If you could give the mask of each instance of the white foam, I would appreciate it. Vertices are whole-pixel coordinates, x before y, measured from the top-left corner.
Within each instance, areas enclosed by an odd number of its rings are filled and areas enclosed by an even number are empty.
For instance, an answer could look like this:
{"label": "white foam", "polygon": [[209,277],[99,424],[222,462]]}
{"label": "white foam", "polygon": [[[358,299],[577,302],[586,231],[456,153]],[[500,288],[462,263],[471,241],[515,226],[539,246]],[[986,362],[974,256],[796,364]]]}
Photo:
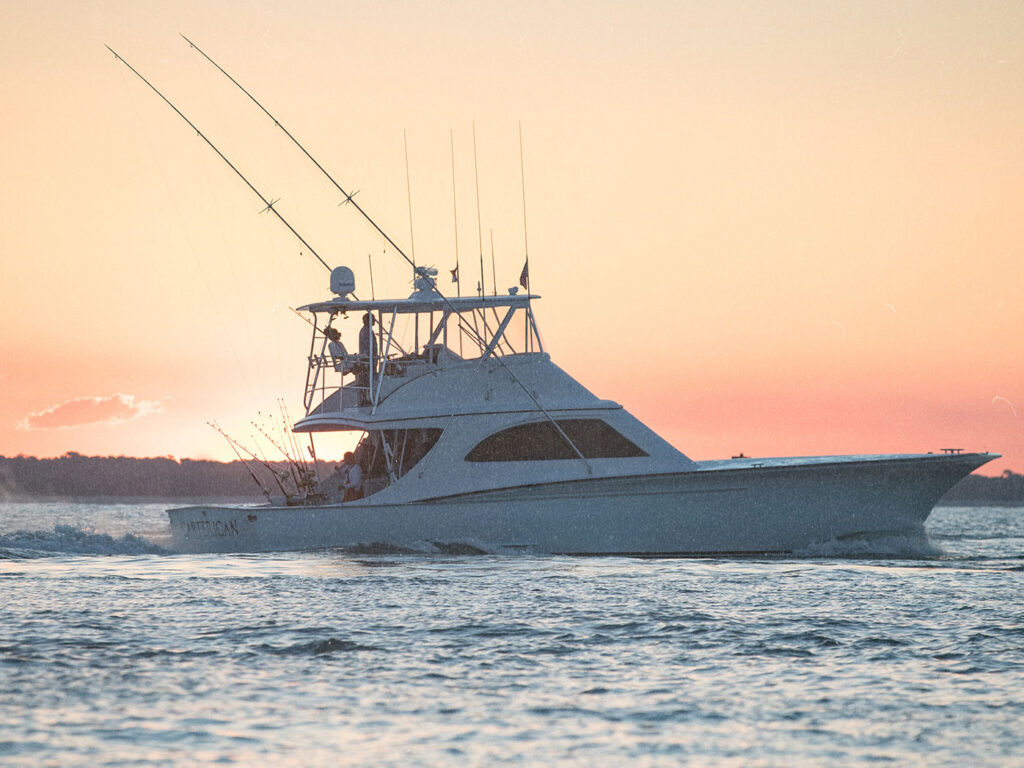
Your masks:
{"label": "white foam", "polygon": [[834,539],[806,547],[793,553],[799,557],[889,557],[916,559],[921,558],[932,558],[941,556],[946,553],[928,537],[927,533],[921,532],[901,532],[869,534]]}
{"label": "white foam", "polygon": [[52,531],[28,531],[22,530],[0,535],[0,549],[16,550],[25,555],[32,553],[115,555],[166,554],[167,550],[132,533],[127,533],[119,538],[70,525],[55,525]]}

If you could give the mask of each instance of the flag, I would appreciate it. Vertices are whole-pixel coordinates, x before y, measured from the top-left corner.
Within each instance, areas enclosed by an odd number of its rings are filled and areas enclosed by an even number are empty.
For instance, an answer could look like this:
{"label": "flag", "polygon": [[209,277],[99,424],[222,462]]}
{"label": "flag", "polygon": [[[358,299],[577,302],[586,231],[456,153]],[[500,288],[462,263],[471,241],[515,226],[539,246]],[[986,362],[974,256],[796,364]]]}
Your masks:
{"label": "flag", "polygon": [[458,266],[455,268],[450,270],[451,274],[451,283],[459,283],[458,276]]}
{"label": "flag", "polygon": [[525,289],[529,290],[529,282],[528,261],[526,261],[522,270],[519,280],[519,284]]}

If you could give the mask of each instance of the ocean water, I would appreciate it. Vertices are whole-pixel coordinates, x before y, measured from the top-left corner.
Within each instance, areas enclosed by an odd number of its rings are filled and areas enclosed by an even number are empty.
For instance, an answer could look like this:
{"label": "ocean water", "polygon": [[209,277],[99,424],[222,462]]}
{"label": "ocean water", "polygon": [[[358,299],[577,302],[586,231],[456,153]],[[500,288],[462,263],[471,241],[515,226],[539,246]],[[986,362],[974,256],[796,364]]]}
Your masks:
{"label": "ocean water", "polygon": [[162,504],[0,503],[0,764],[16,766],[241,765],[627,765],[774,766],[807,765],[1024,765],[1024,508],[939,508],[928,521],[928,541],[885,540],[836,544],[786,559],[661,559],[399,555],[366,556],[337,551],[248,555],[168,555],[169,532]]}

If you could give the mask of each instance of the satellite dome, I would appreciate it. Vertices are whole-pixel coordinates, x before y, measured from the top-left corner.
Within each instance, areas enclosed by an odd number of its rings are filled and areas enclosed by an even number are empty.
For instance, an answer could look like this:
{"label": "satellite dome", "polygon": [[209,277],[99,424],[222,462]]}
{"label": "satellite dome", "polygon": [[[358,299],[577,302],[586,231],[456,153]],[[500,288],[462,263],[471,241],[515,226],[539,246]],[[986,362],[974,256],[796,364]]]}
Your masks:
{"label": "satellite dome", "polygon": [[349,268],[345,266],[340,266],[333,269],[330,276],[330,290],[335,294],[343,298],[355,291],[355,280],[353,271]]}

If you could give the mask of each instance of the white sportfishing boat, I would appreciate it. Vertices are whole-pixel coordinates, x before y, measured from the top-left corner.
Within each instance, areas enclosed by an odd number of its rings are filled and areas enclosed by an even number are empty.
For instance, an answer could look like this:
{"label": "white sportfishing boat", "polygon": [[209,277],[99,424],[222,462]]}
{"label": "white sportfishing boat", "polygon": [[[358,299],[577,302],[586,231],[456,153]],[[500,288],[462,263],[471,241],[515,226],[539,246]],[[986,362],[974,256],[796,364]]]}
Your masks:
{"label": "white sportfishing boat", "polygon": [[[173,549],[184,552],[233,552],[342,547],[363,551],[472,551],[576,554],[665,555],[795,553],[832,541],[862,537],[920,535],[933,506],[958,480],[999,455],[947,449],[937,454],[838,456],[694,461],[670,445],[615,402],[599,399],[555,364],[543,348],[532,307],[538,296],[512,288],[505,294],[445,297],[438,290],[433,270],[417,266],[260,103],[200,50],[298,145],[352,205],[416,271],[412,295],[390,300],[358,300],[353,272],[344,266],[331,269],[331,298],[301,307],[313,317],[302,417],[292,426],[295,433],[357,432],[361,435],[353,457],[362,474],[355,493],[343,495],[336,476],[315,482],[303,472],[300,495],[262,506],[196,506],[169,510]],[[329,266],[274,207],[178,108],[115,53],[192,127],[325,267]],[[350,354],[335,339],[340,328],[343,341],[360,337],[359,354]]]}
{"label": "white sportfishing boat", "polygon": [[[613,401],[599,399],[552,362],[542,346],[531,305],[540,297],[511,290],[505,296],[443,297],[423,269],[413,295],[399,300],[356,301],[351,271],[341,266],[331,275],[335,297],[300,308],[314,317],[304,401],[306,414],[293,425],[297,433],[355,431],[363,434],[354,456],[362,469],[364,498],[343,503],[329,499],[339,488],[322,488],[311,504],[255,507],[203,506],[169,510],[175,549],[188,552],[247,551],[340,547],[369,551],[382,549],[643,555],[790,553],[832,540],[863,536],[920,534],[934,505],[956,482],[997,455],[949,450],[939,454],[690,460]],[[378,355],[364,342],[365,354],[331,357],[328,330],[353,319],[372,316]]]}

